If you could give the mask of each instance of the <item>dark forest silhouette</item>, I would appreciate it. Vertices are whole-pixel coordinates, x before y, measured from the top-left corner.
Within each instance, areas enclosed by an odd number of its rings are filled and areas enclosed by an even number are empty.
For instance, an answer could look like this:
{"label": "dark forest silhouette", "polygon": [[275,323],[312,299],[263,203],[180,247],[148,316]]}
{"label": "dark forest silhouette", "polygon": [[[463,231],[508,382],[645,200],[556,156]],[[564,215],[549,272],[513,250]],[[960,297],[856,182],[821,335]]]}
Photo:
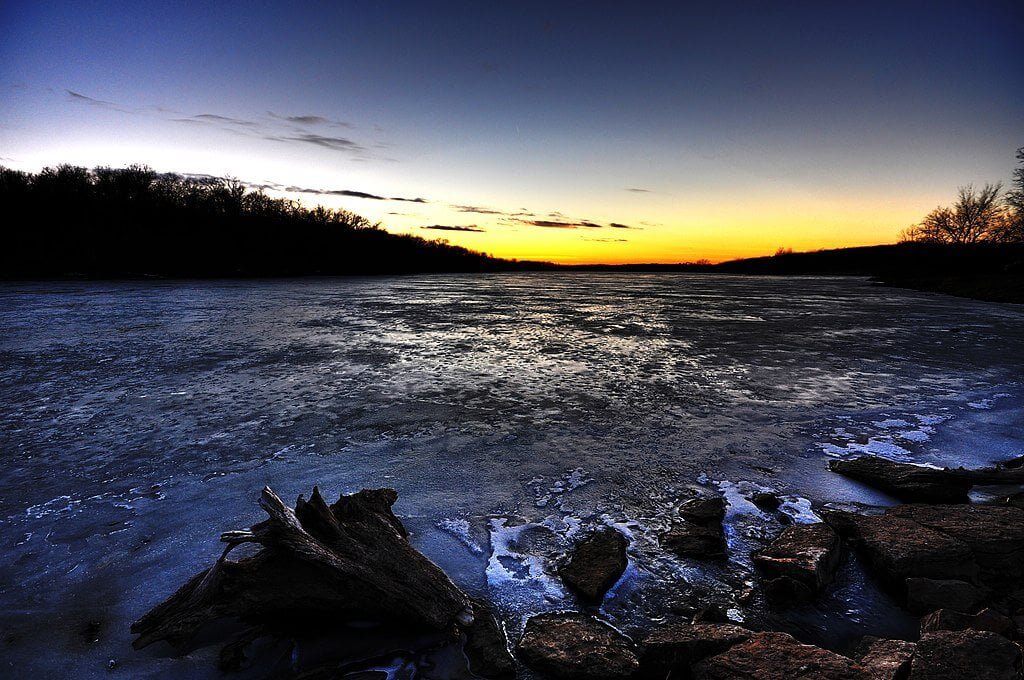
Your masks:
{"label": "dark forest silhouette", "polygon": [[781,247],[774,255],[712,264],[706,261],[672,264],[592,265],[575,266],[499,259],[438,240],[392,234],[354,213],[321,207],[307,208],[295,201],[271,197],[234,179],[158,173],[144,166],[89,169],[65,164],[33,174],[0,167],[0,213],[3,225],[0,246],[0,279],[183,277],[210,278],[548,270],[683,272],[760,275],[867,275],[885,283],[990,300],[1024,302],[1024,245],[1020,239],[1024,200],[1024,148],[1011,190],[1000,196],[1000,187],[987,186],[980,193],[968,187],[961,190],[959,201],[952,208],[937,208],[922,223],[943,212],[953,231],[943,237],[918,225],[897,244],[796,253]]}
{"label": "dark forest silhouette", "polygon": [[88,169],[65,164],[33,174],[0,167],[0,212],[4,226],[0,260],[0,276],[7,278],[168,276],[173,277],[224,277],[492,271],[543,267],[541,263],[524,263],[498,259],[441,241],[390,233],[349,211],[304,207],[295,201],[273,198],[231,179],[163,174],[142,166]]}

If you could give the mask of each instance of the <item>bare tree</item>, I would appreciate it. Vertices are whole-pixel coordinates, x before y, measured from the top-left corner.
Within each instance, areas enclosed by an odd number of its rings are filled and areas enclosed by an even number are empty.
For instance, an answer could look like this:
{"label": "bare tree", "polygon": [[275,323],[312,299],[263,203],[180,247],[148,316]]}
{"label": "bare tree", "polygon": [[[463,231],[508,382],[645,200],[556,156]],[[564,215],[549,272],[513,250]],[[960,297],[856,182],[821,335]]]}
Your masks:
{"label": "bare tree", "polygon": [[959,187],[957,203],[949,207],[938,207],[927,215],[920,224],[911,227],[903,232],[900,240],[961,244],[970,244],[984,241],[999,240],[1004,230],[1008,212],[1001,200],[1002,186],[1000,182],[977,189],[972,185]]}

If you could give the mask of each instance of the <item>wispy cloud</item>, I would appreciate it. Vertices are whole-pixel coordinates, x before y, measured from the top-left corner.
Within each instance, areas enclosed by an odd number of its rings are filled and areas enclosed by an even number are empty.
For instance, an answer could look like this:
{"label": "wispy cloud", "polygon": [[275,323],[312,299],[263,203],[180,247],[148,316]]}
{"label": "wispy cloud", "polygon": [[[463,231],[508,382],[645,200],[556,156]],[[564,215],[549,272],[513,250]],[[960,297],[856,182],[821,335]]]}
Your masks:
{"label": "wispy cloud", "polygon": [[480,228],[476,225],[464,226],[440,225],[431,225],[429,226],[423,226],[419,229],[430,230],[463,232],[484,232],[485,230]]}
{"label": "wispy cloud", "polygon": [[652,191],[648,189],[635,187],[626,188],[626,191],[636,193],[652,193]]}
{"label": "wispy cloud", "polygon": [[507,214],[502,211],[479,206],[451,204],[451,207],[459,212],[490,215],[502,215]]}
{"label": "wispy cloud", "polygon": [[628,225],[616,222],[612,222],[607,225],[611,228],[622,229],[635,229],[637,228]]}
{"label": "wispy cloud", "polygon": [[618,243],[628,242],[628,239],[610,238],[585,238],[582,240],[593,242]]}
{"label": "wispy cloud", "polygon": [[314,145],[334,150],[347,151],[353,151],[366,152],[366,148],[350,139],[342,137],[327,136],[313,133],[304,133],[299,135],[289,136],[281,136],[269,135],[265,138],[275,140],[296,142]]}
{"label": "wispy cloud", "polygon": [[131,112],[117,104],[108,101],[102,100],[87,96],[69,89],[65,89],[66,93],[71,100],[77,103],[83,104],[100,108],[104,108],[124,113],[131,113]]}
{"label": "wispy cloud", "polygon": [[307,126],[311,127],[318,126],[344,127],[349,128],[354,127],[352,123],[344,121],[330,119],[323,116],[314,114],[296,115],[280,115],[268,110],[267,114],[272,118],[301,126]]}
{"label": "wispy cloud", "polygon": [[419,197],[412,198],[406,197],[390,197],[358,190],[346,189],[322,189],[290,185],[284,185],[273,183],[265,183],[261,184],[246,184],[254,188],[260,188],[292,193],[298,193],[314,195],[326,195],[347,197],[381,201],[392,201],[424,204],[430,202],[426,199]]}
{"label": "wispy cloud", "polygon": [[190,114],[154,106],[133,109],[116,103],[91,97],[66,88],[67,97],[73,102],[133,115],[144,115],[189,125],[204,125],[228,132],[276,142],[312,146],[344,153],[354,160],[381,160],[371,148],[387,148],[381,142],[375,141],[363,143],[349,137],[318,133],[310,128],[355,127],[350,123],[313,114],[293,115],[279,115],[268,111],[265,117],[243,118],[208,112]]}

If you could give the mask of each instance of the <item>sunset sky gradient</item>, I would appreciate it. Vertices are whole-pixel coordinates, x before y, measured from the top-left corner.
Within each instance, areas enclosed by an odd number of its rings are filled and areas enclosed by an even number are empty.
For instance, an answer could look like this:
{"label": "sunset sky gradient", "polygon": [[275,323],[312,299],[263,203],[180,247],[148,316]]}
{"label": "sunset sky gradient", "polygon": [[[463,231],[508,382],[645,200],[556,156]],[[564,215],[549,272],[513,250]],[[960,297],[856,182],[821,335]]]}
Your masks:
{"label": "sunset sky gradient", "polygon": [[494,255],[565,262],[673,262],[767,254],[779,247],[806,249],[893,242],[901,229],[953,197],[958,184],[1008,181],[1016,147],[1024,145],[1024,2],[817,2],[602,3],[343,2],[339,3],[0,2],[0,164],[28,171],[63,162],[88,166],[145,163],[158,170],[233,176],[280,196],[352,210],[395,231],[440,238]]}

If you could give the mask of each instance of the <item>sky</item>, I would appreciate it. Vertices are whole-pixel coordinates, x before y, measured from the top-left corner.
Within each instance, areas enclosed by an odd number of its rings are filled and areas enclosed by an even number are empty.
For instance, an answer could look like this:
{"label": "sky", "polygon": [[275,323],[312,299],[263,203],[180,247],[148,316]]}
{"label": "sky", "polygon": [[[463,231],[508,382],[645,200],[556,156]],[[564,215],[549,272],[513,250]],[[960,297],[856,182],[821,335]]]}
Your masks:
{"label": "sky", "polygon": [[437,238],[502,257],[584,263],[715,261],[771,253],[781,247],[802,250],[894,242],[901,230],[938,205],[951,203],[960,184],[1009,181],[1016,147],[1024,146],[1024,1],[960,2],[599,2],[244,2],[0,2],[0,165],[30,171],[61,163],[118,167],[139,162],[160,171],[236,177],[273,195],[350,210],[394,232]]}

